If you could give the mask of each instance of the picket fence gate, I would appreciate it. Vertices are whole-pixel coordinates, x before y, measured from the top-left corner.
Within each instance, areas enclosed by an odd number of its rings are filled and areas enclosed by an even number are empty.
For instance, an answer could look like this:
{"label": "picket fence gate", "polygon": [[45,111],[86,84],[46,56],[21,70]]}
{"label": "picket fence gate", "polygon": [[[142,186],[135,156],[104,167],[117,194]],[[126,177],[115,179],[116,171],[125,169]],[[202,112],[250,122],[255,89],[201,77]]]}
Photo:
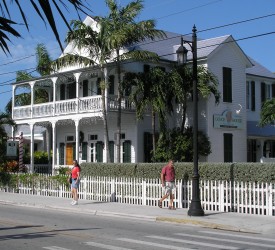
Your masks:
{"label": "picket fence gate", "polygon": [[[200,194],[203,211],[233,212],[260,215],[275,216],[275,183],[258,183],[227,181],[220,181],[200,180]],[[115,202],[151,206],[157,206],[159,200],[163,193],[161,183],[159,179],[148,179],[120,177],[82,177],[79,189],[79,199],[92,200],[106,202]],[[27,184],[19,181],[16,188],[5,188],[6,191],[27,194],[68,198],[72,197],[69,186],[59,183],[48,175],[43,175],[35,181],[31,181]],[[177,190],[174,201],[175,208],[188,208],[192,198],[192,181],[180,180],[176,181]],[[164,208],[168,206],[168,199],[163,204]]]}

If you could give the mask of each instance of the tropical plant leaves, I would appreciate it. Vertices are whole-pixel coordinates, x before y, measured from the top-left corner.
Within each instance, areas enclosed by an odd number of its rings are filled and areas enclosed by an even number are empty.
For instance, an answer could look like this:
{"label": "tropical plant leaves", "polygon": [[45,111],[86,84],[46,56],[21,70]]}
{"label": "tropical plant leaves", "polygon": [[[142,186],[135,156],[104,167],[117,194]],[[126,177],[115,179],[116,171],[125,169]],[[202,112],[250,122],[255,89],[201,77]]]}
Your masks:
{"label": "tropical plant leaves", "polygon": [[[81,12],[87,15],[86,10],[90,10],[87,4],[83,4],[87,0],[54,0],[48,1],[42,0],[38,0],[38,2],[33,0],[29,0],[30,5],[35,11],[40,18],[45,24],[45,25],[49,24],[60,46],[61,50],[63,50],[63,48],[56,25],[56,18],[54,17],[53,10],[55,8],[62,20],[70,31],[70,26],[61,8],[62,5],[67,11],[69,5],[72,5],[80,18],[80,12]],[[0,46],[2,50],[5,54],[10,54],[10,51],[7,42],[10,41],[12,36],[17,37],[15,38],[21,37],[20,33],[15,29],[11,26],[17,24],[17,21],[13,20],[11,16],[15,4],[20,14],[27,29],[29,32],[29,25],[27,21],[26,11],[22,7],[26,5],[27,0],[22,1],[16,0],[10,0],[7,4],[7,0],[0,0],[0,8],[2,15],[0,18]]]}

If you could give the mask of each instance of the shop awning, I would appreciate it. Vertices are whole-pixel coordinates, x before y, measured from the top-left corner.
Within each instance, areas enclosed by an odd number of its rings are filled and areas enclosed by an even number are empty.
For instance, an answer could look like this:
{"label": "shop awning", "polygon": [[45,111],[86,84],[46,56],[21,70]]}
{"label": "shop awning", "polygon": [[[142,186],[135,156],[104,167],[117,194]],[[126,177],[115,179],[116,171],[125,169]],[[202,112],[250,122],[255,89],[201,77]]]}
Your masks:
{"label": "shop awning", "polygon": [[257,121],[248,121],[247,124],[247,134],[248,136],[265,137],[275,137],[275,126],[273,125],[269,125],[262,127],[260,127]]}

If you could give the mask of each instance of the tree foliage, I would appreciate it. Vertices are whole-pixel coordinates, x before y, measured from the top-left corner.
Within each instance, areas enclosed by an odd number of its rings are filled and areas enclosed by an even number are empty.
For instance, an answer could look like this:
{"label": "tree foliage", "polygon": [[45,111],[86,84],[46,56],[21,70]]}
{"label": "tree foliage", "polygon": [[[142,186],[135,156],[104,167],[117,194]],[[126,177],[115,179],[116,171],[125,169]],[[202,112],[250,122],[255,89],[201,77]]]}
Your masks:
{"label": "tree foliage", "polygon": [[260,115],[260,123],[259,121],[260,126],[266,126],[264,125],[274,124],[275,118],[275,98],[271,99],[269,99],[265,101],[262,107]]}
{"label": "tree foliage", "polygon": [[8,140],[4,138],[8,135],[7,134],[5,128],[6,125],[13,126],[15,126],[16,125],[14,121],[12,119],[10,115],[6,113],[1,113],[0,116],[0,163],[4,162],[6,157],[6,141]]}
{"label": "tree foliage", "polygon": [[[68,6],[73,6],[80,19],[80,13],[84,13],[87,14],[85,10],[89,10],[88,5],[85,0],[60,0],[42,1],[26,0],[22,1],[18,0],[9,0],[11,1],[2,0],[0,3],[0,7],[2,14],[0,18],[0,46],[2,50],[5,54],[10,53],[9,48],[7,42],[11,41],[11,36],[18,38],[22,35],[15,29],[12,26],[17,24],[23,21],[26,28],[29,31],[28,17],[24,8],[29,8],[34,10],[35,12],[44,23],[49,25],[55,36],[60,46],[61,50],[63,50],[62,43],[61,43],[58,30],[56,26],[56,18],[53,11],[56,10],[58,15],[70,30],[70,28],[65,15],[65,11],[68,11]],[[22,19],[22,20],[15,20],[13,16],[15,10],[18,10]],[[33,19],[29,17],[30,21]]]}
{"label": "tree foliage", "polygon": [[[108,32],[108,47],[114,52],[114,56],[113,60],[116,62],[118,78],[118,105],[117,128],[117,151],[116,149],[118,163],[120,162],[121,134],[121,103],[123,94],[121,82],[121,62],[128,59],[131,59],[135,61],[147,60],[158,60],[158,56],[156,54],[149,51],[136,50],[136,47],[131,48],[132,45],[147,40],[154,40],[158,38],[164,38],[165,34],[164,32],[155,28],[155,20],[148,20],[136,21],[144,7],[142,0],[136,0],[131,2],[124,7],[118,5],[116,0],[106,0],[106,4],[109,9],[109,14],[105,17],[95,17],[95,19],[100,25],[101,29],[106,29]],[[128,51],[124,49],[128,47]]]}
{"label": "tree foliage", "polygon": [[[166,132],[166,134],[161,134],[157,144],[157,147],[154,158],[154,161],[159,162],[165,162],[172,158],[174,161],[185,162],[189,162],[193,161],[193,132],[192,127],[188,127],[183,133],[179,128],[175,128]],[[199,156],[208,156],[211,152],[211,145],[208,137],[202,132],[198,130],[198,152]]]}

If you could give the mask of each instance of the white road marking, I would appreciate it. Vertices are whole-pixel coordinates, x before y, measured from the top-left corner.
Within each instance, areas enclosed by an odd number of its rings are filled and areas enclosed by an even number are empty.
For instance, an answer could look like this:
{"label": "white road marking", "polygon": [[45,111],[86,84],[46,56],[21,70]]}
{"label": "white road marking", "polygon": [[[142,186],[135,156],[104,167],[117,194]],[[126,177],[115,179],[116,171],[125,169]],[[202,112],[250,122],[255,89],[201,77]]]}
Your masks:
{"label": "white road marking", "polygon": [[198,231],[201,233],[207,234],[211,234],[225,236],[229,236],[239,238],[251,239],[258,240],[266,241],[275,242],[275,239],[266,238],[262,237],[252,236],[236,234],[225,233],[219,232],[203,231]]}
{"label": "white road marking", "polygon": [[110,245],[103,244],[94,242],[84,242],[84,244],[91,246],[97,247],[110,250],[133,250],[129,248],[118,247]]}
{"label": "white road marking", "polygon": [[162,248],[174,250],[191,250],[190,248],[176,247],[178,246],[167,245],[156,243],[143,241],[131,239],[125,238],[118,238],[117,240],[125,241],[126,242],[139,244],[151,246]]}
{"label": "white road marking", "polygon": [[[225,239],[214,237],[202,236],[196,235],[192,235],[193,238],[203,239],[210,240],[214,240],[218,241],[234,243],[241,244],[245,244],[255,246],[274,248],[274,245],[270,245],[266,244],[257,243],[246,241],[237,240],[229,239]],[[175,235],[184,236],[190,237],[190,235],[188,234],[178,233]]]}
{"label": "white road marking", "polygon": [[[206,246],[214,248],[225,249],[233,250],[237,250],[240,248],[234,247],[233,247],[222,245],[213,244],[209,243],[201,242],[195,242],[190,240],[186,240],[180,239],[169,237],[156,236],[152,235],[153,236],[147,236],[145,237],[151,238],[165,240],[165,241],[169,240],[173,242],[177,242],[191,244],[193,245]],[[189,236],[190,238],[190,235]]]}
{"label": "white road marking", "polygon": [[71,250],[71,249],[59,247],[57,246],[51,246],[47,247],[43,247],[43,249],[54,250]]}

